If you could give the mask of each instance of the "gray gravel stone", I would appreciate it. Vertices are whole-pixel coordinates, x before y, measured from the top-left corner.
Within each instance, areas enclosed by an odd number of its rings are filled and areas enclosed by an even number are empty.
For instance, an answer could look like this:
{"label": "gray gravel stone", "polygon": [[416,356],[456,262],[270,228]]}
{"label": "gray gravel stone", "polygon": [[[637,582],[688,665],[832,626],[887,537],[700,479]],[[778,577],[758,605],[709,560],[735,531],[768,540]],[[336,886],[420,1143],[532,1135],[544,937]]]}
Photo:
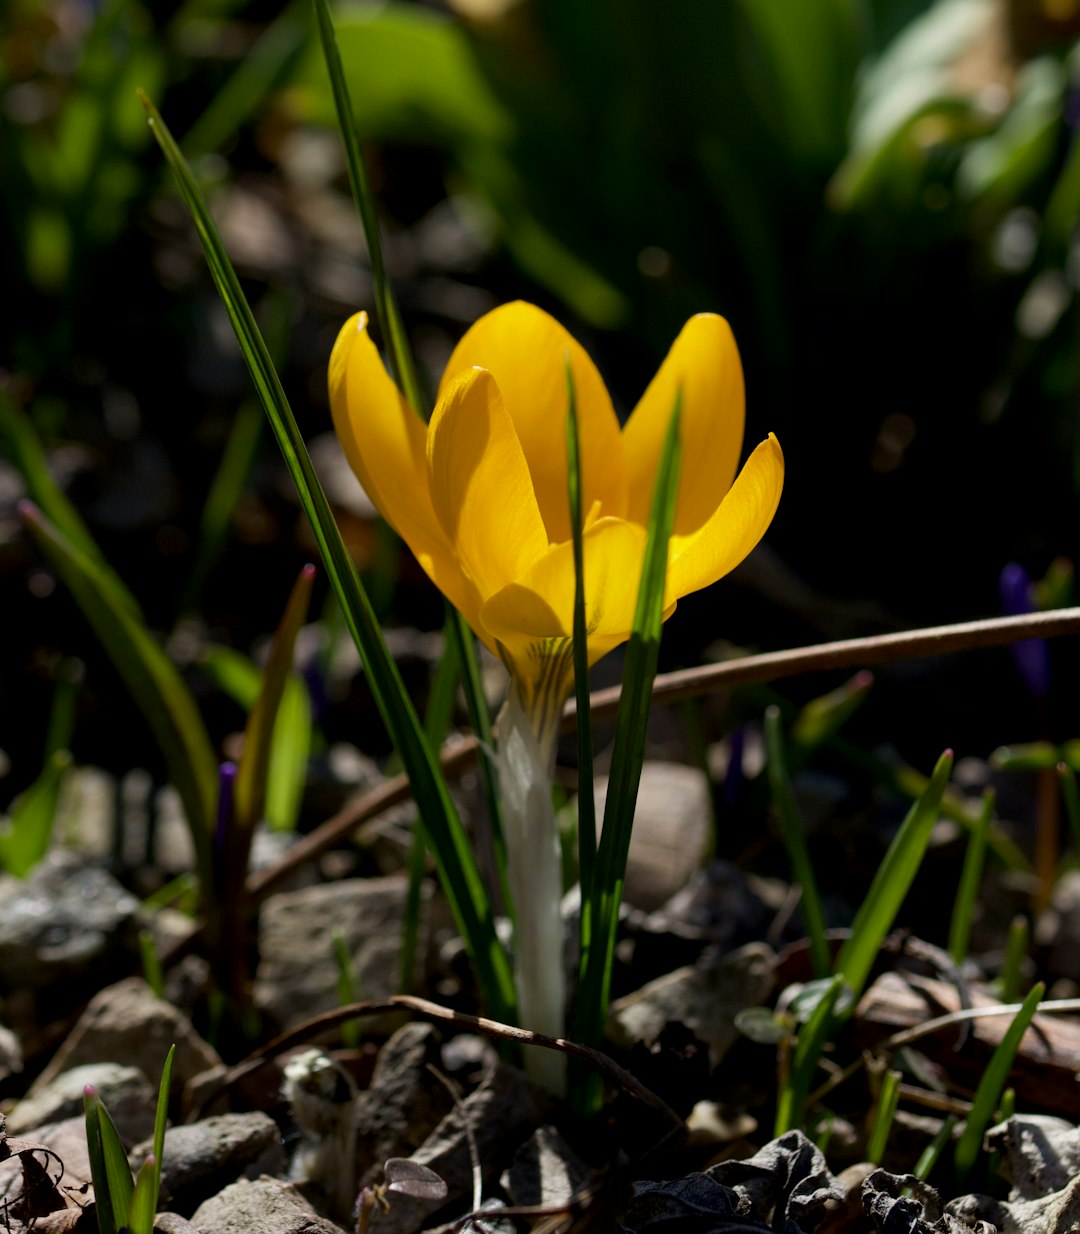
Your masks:
{"label": "gray gravel stone", "polygon": [[[166,1131],[163,1154],[160,1201],[182,1215],[189,1215],[202,1203],[239,1178],[255,1179],[264,1174],[284,1173],[285,1157],[278,1126],[267,1114],[254,1111],[214,1116],[196,1123],[171,1128]],[[133,1168],[137,1169],[152,1150],[152,1138],[134,1148],[131,1157]]]}
{"label": "gray gravel stone", "polygon": [[22,1136],[34,1128],[82,1115],[84,1094],[85,1085],[93,1085],[108,1109],[123,1140],[129,1145],[151,1134],[155,1115],[156,1090],[139,1068],[114,1063],[96,1063],[79,1066],[65,1071],[16,1105],[6,1119],[10,1135]]}
{"label": "gray gravel stone", "polygon": [[0,986],[39,989],[62,980],[80,980],[94,973],[100,975],[102,963],[118,950],[135,950],[137,901],[110,874],[75,854],[58,851],[48,853],[24,881],[0,876]]}
{"label": "gray gravel stone", "polygon": [[340,1227],[321,1217],[290,1183],[266,1177],[253,1181],[241,1179],[201,1205],[190,1220],[200,1234],[340,1234]]}
{"label": "gray gravel stone", "polygon": [[221,1063],[219,1056],[197,1033],[188,1018],[167,1002],[158,998],[141,978],[128,978],[99,992],[89,1003],[69,1035],[31,1088],[30,1095],[37,1095],[59,1074],[76,1066],[90,1063],[113,1062],[138,1067],[153,1085],[158,1082],[170,1045],[176,1044],[172,1081],[173,1094],[177,1097],[191,1077]]}
{"label": "gray gravel stone", "polygon": [[[380,999],[397,991],[399,952],[407,884],[405,876],[350,879],[271,896],[261,908],[259,926],[259,960],[254,993],[255,1005],[284,1029],[339,1005],[338,972],[332,940],[335,929],[342,931],[353,962],[359,996],[366,999]],[[367,1021],[366,1026],[375,1029],[376,1021]]]}

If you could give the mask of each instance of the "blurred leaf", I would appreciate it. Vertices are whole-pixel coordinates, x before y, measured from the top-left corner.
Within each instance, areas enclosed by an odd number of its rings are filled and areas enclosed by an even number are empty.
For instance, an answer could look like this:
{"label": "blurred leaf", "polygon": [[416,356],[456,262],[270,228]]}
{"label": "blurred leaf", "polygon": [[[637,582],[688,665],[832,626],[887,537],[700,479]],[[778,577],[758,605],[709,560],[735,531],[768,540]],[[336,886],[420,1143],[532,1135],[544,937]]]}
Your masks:
{"label": "blurred leaf", "polygon": [[[296,638],[306,619],[315,572],[314,566],[303,567],[291,593],[283,615],[273,638],[256,700],[249,713],[245,730],[244,747],[238,766],[234,800],[233,829],[248,835],[248,843],[244,845],[244,862],[232,872],[241,878],[246,870],[246,851],[250,843],[250,835],[263,813],[267,789],[267,775],[271,762],[278,715],[287,683],[290,679]],[[309,742],[305,739],[303,743],[305,756]]]}
{"label": "blurred leaf", "polygon": [[1063,67],[1055,58],[1047,56],[1026,64],[1018,76],[1014,101],[1001,124],[994,133],[972,144],[964,154],[957,176],[957,188],[971,201],[988,204],[1000,210],[1021,199],[1052,161],[1060,128],[1066,79]]}
{"label": "blurred leaf", "polygon": [[801,763],[808,754],[832,738],[861,706],[866,699],[874,681],[873,674],[863,670],[833,691],[812,700],[803,706],[791,727],[790,737],[793,748],[794,761]]}
{"label": "blurred leaf", "polygon": [[[468,143],[502,141],[512,132],[512,123],[477,68],[466,34],[458,24],[431,8],[392,2],[344,5],[334,14],[336,31],[359,132],[365,137],[413,140],[449,139]],[[303,63],[298,75],[309,117],[329,127],[335,124],[335,113],[324,89],[324,69],[318,49],[314,47]]]}
{"label": "blurred leaf", "polygon": [[853,88],[862,49],[862,0],[801,0],[793,5],[789,0],[743,0],[743,7],[772,66],[775,88],[782,96],[782,110],[790,126],[788,134],[792,146],[798,148],[801,155],[831,169],[844,153]]}
{"label": "blurred leaf", "polygon": [[32,504],[24,501],[19,509],[23,520],[54,569],[72,593],[134,699],[163,754],[171,780],[181,798],[196,854],[203,895],[212,894],[210,841],[217,788],[217,769],[213,750],[194,701],[180,675],[140,620],[132,613],[126,594],[118,591],[111,580],[92,559],[78,549]]}
{"label": "blurred leaf", "polygon": [[138,1172],[129,1205],[125,1229],[127,1234],[153,1234],[153,1229],[157,1203],[157,1192],[156,1179],[158,1168],[156,1157],[151,1153],[143,1162]]}
{"label": "blurred leaf", "polygon": [[[306,686],[302,679],[294,675],[288,678],[274,724],[270,754],[264,813],[268,824],[274,830],[294,830],[298,818],[307,771],[312,723],[311,703]],[[246,711],[250,711],[258,695],[262,673],[258,665],[237,651],[223,647],[209,647],[199,663],[212,682]]]}
{"label": "blurred leaf", "polygon": [[113,593],[122,600],[134,617],[140,617],[140,607],[131,592],[110,567],[74,506],[53,478],[40,440],[29,416],[17,406],[0,383],[0,443],[21,475],[30,498],[75,548],[93,562],[101,573],[107,576]]}
{"label": "blurred leaf", "polygon": [[773,1135],[779,1136],[803,1123],[806,1102],[821,1052],[833,1028],[835,1006],[845,987],[843,978],[838,972],[826,986],[809,1020],[799,1033],[788,1076],[779,1093]]}
{"label": "blurred leaf", "polygon": [[65,775],[73,760],[68,750],[57,750],[48,759],[38,778],[16,800],[11,808],[6,828],[0,832],[0,866],[18,878],[24,878],[38,863],[48,850],[60,794]]}

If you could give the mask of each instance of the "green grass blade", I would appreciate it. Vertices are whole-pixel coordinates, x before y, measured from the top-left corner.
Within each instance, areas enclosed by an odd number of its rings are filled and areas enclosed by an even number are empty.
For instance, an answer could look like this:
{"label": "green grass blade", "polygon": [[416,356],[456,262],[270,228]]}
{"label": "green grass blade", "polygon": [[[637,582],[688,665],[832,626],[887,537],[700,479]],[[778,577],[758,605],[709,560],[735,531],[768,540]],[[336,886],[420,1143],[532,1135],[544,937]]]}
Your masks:
{"label": "green grass blade", "polygon": [[307,565],[301,571],[288,599],[285,610],[272,641],[268,658],[261,676],[259,693],[248,715],[243,750],[237,769],[232,832],[237,832],[237,845],[242,848],[242,865],[232,870],[233,877],[244,878],[251,834],[263,814],[276,720],[291,672],[296,638],[306,619],[315,575],[315,566]]}
{"label": "green grass blade", "polygon": [[575,695],[577,707],[578,779],[578,852],[580,895],[580,934],[581,966],[587,965],[592,936],[594,874],[597,846],[593,766],[594,756],[589,695],[589,672],[585,604],[585,583],[583,553],[583,484],[576,393],[571,365],[567,359],[565,366],[568,408],[566,426],[569,498],[575,572],[575,587],[573,617],[573,640]]}
{"label": "green grass blade", "polygon": [[193,698],[174,666],[133,612],[123,594],[116,591],[109,576],[102,572],[94,561],[81,552],[28,501],[19,506],[23,521],[63,582],[69,588],[137,704],[162,751],[172,783],[179,793],[193,840],[203,895],[210,895],[212,866],[210,847],[217,787],[217,770],[213,750]]}
{"label": "green grass blade", "polygon": [[844,988],[843,977],[838,974],[832,978],[807,1021],[798,1034],[798,1040],[787,1079],[779,1092],[774,1135],[779,1136],[802,1125],[806,1101],[821,1052],[834,1026],[834,1008]]}
{"label": "green grass blade", "polygon": [[883,1076],[872,1130],[866,1147],[866,1160],[876,1165],[881,1163],[883,1157],[898,1105],[901,1076],[900,1072],[889,1069]]}
{"label": "green grass blade", "polygon": [[128,1209],[125,1234],[153,1234],[153,1229],[157,1203],[155,1176],[157,1172],[157,1160],[151,1152],[143,1162],[137,1174]]}
{"label": "green grass blade", "polygon": [[[589,1045],[598,1046],[602,1040],[609,996],[618,922],[630,838],[642,765],[662,625],[668,546],[676,501],[680,454],[679,430],[681,395],[676,398],[657,473],[631,639],[626,657],[622,698],[618,712],[603,827],[593,877],[592,932],[588,958],[584,966],[574,1009],[574,1037]],[[574,1090],[578,1100],[588,1109],[597,1107],[600,1089],[592,1079]]]}
{"label": "green grass blade", "polygon": [[[359,997],[353,962],[344,933],[339,929],[335,929],[332,934],[332,942],[337,978],[338,1002],[340,1006],[347,1006],[358,1001]],[[353,1019],[341,1025],[341,1037],[346,1048],[357,1049],[360,1042],[360,1031],[358,1023]]]}
{"label": "green grass blade", "polygon": [[132,594],[111,568],[73,505],[51,476],[43,448],[29,416],[17,406],[0,384],[0,444],[22,476],[29,497],[74,548],[95,564],[100,572],[109,578],[115,596],[120,597],[134,615],[140,615],[140,607]]}
{"label": "green grass blade", "polygon": [[949,1114],[938,1132],[920,1155],[913,1171],[914,1176],[923,1182],[927,1181],[934,1167],[945,1147],[950,1141],[958,1121],[956,1115]]}
{"label": "green grass blade", "polygon": [[777,820],[795,879],[802,891],[801,910],[809,941],[810,953],[815,976],[823,978],[830,974],[832,966],[830,951],[826,937],[824,918],[814,873],[785,762],[781,715],[779,709],[774,706],[766,709],[764,724],[768,779]]}
{"label": "green grass blade", "polygon": [[977,1160],[985,1131],[992,1121],[1022,1039],[1045,992],[1045,986],[1038,982],[1029,993],[991,1057],[977,1088],[971,1110],[955,1149],[955,1167],[958,1183],[963,1183]]}
{"label": "green grass blade", "polygon": [[978,821],[970,833],[950,925],[948,951],[955,963],[960,966],[967,957],[972,921],[981,883],[986,849],[987,836],[995,805],[996,796],[992,789],[984,793]]}
{"label": "green grass blade", "polygon": [[[306,685],[300,677],[292,673],[286,681],[273,728],[263,816],[272,830],[293,831],[298,822],[312,739],[313,720],[311,702]],[[243,654],[230,648],[214,646],[207,649],[200,661],[200,667],[213,684],[246,711],[254,707],[262,680],[262,669]]]}
{"label": "green grass blade", "polygon": [[454,643],[460,672],[460,680],[472,729],[481,744],[481,754],[478,763],[491,829],[491,837],[497,872],[507,913],[513,918],[513,904],[509,889],[505,835],[502,818],[502,802],[493,761],[486,752],[496,749],[490,713],[484,691],[474,634],[461,614],[448,603],[443,635]]}
{"label": "green grass blade", "polygon": [[915,803],[902,824],[877,872],[853,924],[851,936],[838,955],[835,968],[857,995],[861,992],[884,940],[921,864],[951,771],[953,760],[952,750],[947,750],[938,761],[925,791]]}
{"label": "green grass blade", "polygon": [[419,414],[423,414],[426,404],[391,284],[384,263],[375,204],[355,127],[354,116],[328,0],[313,0],[323,52],[332,90],[339,128],[345,148],[348,173],[354,200],[361,218],[371,264],[377,316],[386,342],[391,371],[408,401]]}
{"label": "green grass blade", "polygon": [[19,879],[26,877],[48,851],[63,781],[72,761],[70,752],[59,749],[50,756],[37,779],[16,799],[10,811],[8,830],[0,834],[0,864],[7,871]]}
{"label": "green grass blade", "polygon": [[155,1112],[155,1120],[153,1138],[153,1149],[158,1165],[158,1176],[160,1180],[160,1169],[164,1151],[164,1144],[171,1088],[172,1074],[176,1051],[175,1043],[170,1046],[162,1071]]}
{"label": "green grass blade", "polygon": [[1011,1003],[1019,999],[1022,985],[1023,964],[1028,952],[1030,928],[1026,917],[1018,913],[1010,922],[1001,976],[1001,996],[1003,1001]]}
{"label": "green grass blade", "polygon": [[498,1017],[512,1019],[515,1000],[510,961],[496,934],[493,913],[475,859],[435,756],[432,752],[339,531],[262,338],[196,182],[166,126],[149,100],[144,99],[155,135],[176,176],[182,194],[195,223],[212,274],[303,507],[311,523],[329,577],[362,660],[373,697],[410,778],[412,788],[456,923],[471,953],[489,1012]]}
{"label": "green grass blade", "polygon": [[140,957],[144,980],[158,998],[163,998],[165,993],[164,974],[157,948],[156,940],[152,930],[144,928],[139,931],[138,940]]}
{"label": "green grass blade", "polygon": [[116,1234],[126,1226],[133,1187],[131,1172],[121,1140],[109,1113],[92,1086],[88,1084],[84,1092],[84,1107],[86,1118],[88,1151],[90,1159],[100,1234]]}
{"label": "green grass blade", "polygon": [[791,727],[790,736],[791,752],[788,765],[798,770],[813,751],[835,736],[866,700],[875,679],[870,672],[863,670],[835,690],[812,700],[802,708]]}

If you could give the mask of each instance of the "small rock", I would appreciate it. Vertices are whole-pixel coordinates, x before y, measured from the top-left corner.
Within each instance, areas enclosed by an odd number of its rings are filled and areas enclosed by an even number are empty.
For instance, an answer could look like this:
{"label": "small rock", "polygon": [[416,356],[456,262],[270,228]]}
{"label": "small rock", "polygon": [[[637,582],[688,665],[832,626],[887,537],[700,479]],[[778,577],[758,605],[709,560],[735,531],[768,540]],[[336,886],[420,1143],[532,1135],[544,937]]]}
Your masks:
{"label": "small rock", "polygon": [[518,1151],[511,1166],[502,1176],[502,1185],[514,1206],[534,1206],[554,1207],[566,1203],[588,1177],[588,1169],[555,1128],[541,1125]]}
{"label": "small rock", "polygon": [[15,1075],[22,1073],[24,1065],[22,1047],[17,1035],[10,1029],[0,1024],[0,1083]]}
{"label": "small rock", "polygon": [[[282,1173],[286,1164],[278,1126],[267,1114],[254,1111],[214,1116],[196,1123],[171,1128],[166,1131],[163,1150],[160,1201],[181,1214],[190,1214],[202,1203],[239,1178],[255,1179],[264,1174]],[[152,1150],[152,1138],[133,1149],[131,1156],[133,1168],[137,1169]]]}
{"label": "small rock", "polygon": [[[263,904],[259,924],[260,961],[256,975],[254,997],[257,1007],[286,1029],[316,1014],[339,1007],[338,970],[332,940],[335,929],[343,933],[352,961],[360,998],[381,999],[397,991],[398,964],[407,882],[403,875],[378,878],[350,879],[272,896]],[[391,1016],[379,1021],[366,1021],[364,1026],[375,1031],[379,1022],[385,1028],[392,1020]]]}
{"label": "small rock", "polygon": [[608,1035],[623,1048],[628,1048],[636,1042],[655,1043],[668,1022],[681,1023],[709,1046],[711,1065],[716,1066],[740,1035],[734,1021],[740,1010],[765,1003],[772,992],[774,953],[766,944],[752,943],[714,962],[679,969],[612,1003],[608,1024]]}
{"label": "small rock", "polygon": [[106,872],[73,853],[52,851],[22,881],[6,876],[0,879],[0,987],[40,989],[58,982],[78,982],[92,976],[99,980],[103,969],[122,951],[135,952],[137,900]]}
{"label": "small rock", "polygon": [[95,1063],[75,1067],[65,1071],[16,1105],[7,1118],[9,1134],[23,1136],[34,1128],[82,1115],[85,1085],[93,1085],[107,1108],[123,1140],[130,1145],[151,1134],[154,1122],[156,1091],[139,1068],[112,1063]]}
{"label": "small rock", "polygon": [[388,1158],[409,1156],[422,1144],[453,1106],[452,1099],[445,1086],[437,1081],[429,1068],[439,1064],[439,1035],[432,1024],[409,1023],[397,1031],[381,1049],[368,1088],[360,1094],[357,1106],[357,1150],[361,1183],[379,1182],[383,1165]]}
{"label": "small rock", "polygon": [[115,1062],[137,1067],[154,1084],[159,1078],[170,1046],[175,1043],[176,1047],[172,1076],[173,1095],[178,1095],[192,1077],[220,1063],[218,1055],[196,1032],[189,1019],[167,1002],[157,998],[142,978],[128,978],[99,992],[91,1001],[49,1064],[32,1086],[29,1095],[36,1095],[58,1075],[74,1067],[93,1062]]}
{"label": "small rock", "polygon": [[[645,911],[657,909],[673,896],[705,862],[711,839],[711,805],[708,785],[701,771],[679,764],[646,760],[643,766],[626,871],[625,896],[628,902]],[[598,777],[595,787],[598,819],[602,819],[607,787],[607,777]]]}
{"label": "small rock", "polygon": [[378,1234],[411,1234],[420,1229],[428,1217],[446,1204],[471,1205],[474,1159],[479,1161],[486,1185],[492,1185],[516,1148],[536,1124],[536,1110],[524,1076],[520,1071],[498,1063],[479,1087],[455,1107],[409,1160],[432,1170],[446,1182],[448,1191],[447,1199],[425,1199],[408,1195],[395,1195],[389,1213],[379,1215]]}
{"label": "small rock", "polygon": [[234,1183],[200,1205],[191,1218],[191,1223],[200,1234],[341,1234],[340,1227],[317,1215],[312,1207],[291,1184],[276,1179],[264,1177],[253,1181],[244,1179]]}
{"label": "small rock", "polygon": [[169,1211],[156,1213],[153,1226],[154,1234],[199,1234],[197,1228],[190,1222],[178,1214]]}

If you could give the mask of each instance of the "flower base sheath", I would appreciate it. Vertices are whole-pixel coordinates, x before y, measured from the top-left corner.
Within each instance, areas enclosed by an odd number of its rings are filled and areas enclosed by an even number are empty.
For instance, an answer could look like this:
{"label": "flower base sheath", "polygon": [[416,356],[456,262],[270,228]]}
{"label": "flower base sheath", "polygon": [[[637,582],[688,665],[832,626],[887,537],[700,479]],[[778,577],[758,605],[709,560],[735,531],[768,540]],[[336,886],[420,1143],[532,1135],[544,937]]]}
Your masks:
{"label": "flower base sheath", "polygon": [[[547,758],[564,702],[573,689],[572,621],[575,582],[564,431],[567,412],[566,365],[570,365],[577,403],[585,520],[582,532],[589,665],[629,638],[646,540],[646,528],[661,446],[677,396],[681,398],[682,465],[667,567],[665,616],[680,597],[709,585],[738,565],[760,539],[775,513],[783,484],[783,455],[773,435],[759,444],[739,471],[745,423],[742,367],[730,328],[722,317],[701,313],[687,323],[623,429],[597,369],[576,340],[547,313],[518,301],[489,312],[469,329],[447,362],[430,425],[410,406],[388,375],[368,334],[366,314],[358,313],[343,326],[332,354],[328,384],[335,427],[349,462],[378,510],[405,540],[426,572],[511,674],[513,693]],[[518,955],[539,962],[522,905],[518,904]],[[561,1032],[561,1007],[551,1014],[525,1027]],[[561,939],[548,943],[547,963],[561,965]],[[530,882],[528,866],[510,883],[518,893]],[[510,867],[515,857],[507,823]]]}

